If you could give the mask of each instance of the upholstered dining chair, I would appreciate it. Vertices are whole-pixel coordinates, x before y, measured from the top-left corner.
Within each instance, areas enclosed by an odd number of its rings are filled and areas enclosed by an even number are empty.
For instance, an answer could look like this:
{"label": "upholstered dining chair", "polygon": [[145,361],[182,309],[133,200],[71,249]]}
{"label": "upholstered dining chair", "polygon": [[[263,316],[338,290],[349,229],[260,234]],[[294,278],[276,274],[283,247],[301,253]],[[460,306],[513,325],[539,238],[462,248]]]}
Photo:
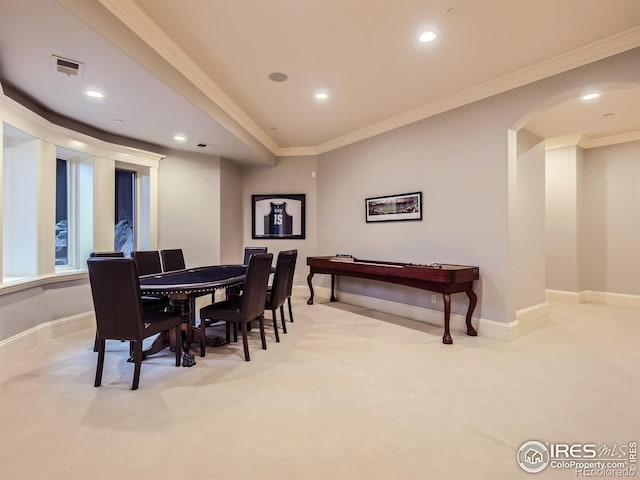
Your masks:
{"label": "upholstered dining chair", "polygon": [[291,300],[293,283],[294,283],[295,272],[295,268],[297,260],[297,254],[298,252],[296,248],[295,250],[291,250],[291,252],[294,252],[293,259],[293,265],[289,272],[289,276],[287,279],[287,294],[286,292],[287,298],[288,306],[290,322],[293,322],[292,304]]}
{"label": "upholstered dining chair", "polygon": [[267,247],[244,247],[243,265],[248,265],[250,257],[255,254],[267,253]]}
{"label": "upholstered dining chair", "polygon": [[[142,359],[142,342],[146,338],[172,328],[176,338],[180,338],[180,329],[182,318],[179,313],[167,312],[161,309],[143,308],[138,275],[134,260],[127,258],[90,257],[87,262],[97,327],[98,355],[94,387],[101,385],[105,353],[105,339],[129,340],[134,363],[132,390],[138,389]],[[175,362],[179,367],[182,347],[181,342],[176,341]]]}
{"label": "upholstered dining chair", "polygon": [[264,314],[268,283],[273,257],[269,252],[261,254],[255,254],[250,257],[242,293],[240,297],[216,303],[203,307],[200,311],[200,317],[203,327],[201,331],[201,350],[203,350],[206,342],[205,329],[206,321],[222,321],[226,322],[226,342],[230,344],[230,327],[234,327],[234,341],[237,341],[237,328],[240,323],[242,335],[245,360],[250,362],[250,357],[248,345],[248,324],[254,320],[259,320],[262,349],[267,349],[264,326]]}
{"label": "upholstered dining chair", "polygon": [[[124,258],[124,252],[106,251],[94,252],[96,251],[90,253],[90,257],[107,257]],[[93,351],[98,353],[98,337],[96,332]]]}
{"label": "upholstered dining chair", "polygon": [[271,311],[276,342],[280,342],[277,321],[276,310],[280,311],[283,333],[287,333],[283,306],[287,298],[289,279],[291,273],[295,267],[295,262],[297,255],[297,250],[290,250],[286,251],[280,251],[277,258],[274,276],[272,286],[268,290],[266,299],[265,308]]}
{"label": "upholstered dining chair", "polygon": [[162,262],[162,270],[165,272],[185,269],[185,262],[183,253],[183,249],[164,249],[160,251],[160,255]]}
{"label": "upholstered dining chair", "polygon": [[158,273],[162,272],[161,260],[159,251],[156,250],[152,251],[140,251],[131,251],[131,257],[135,260],[137,271],[139,276]]}

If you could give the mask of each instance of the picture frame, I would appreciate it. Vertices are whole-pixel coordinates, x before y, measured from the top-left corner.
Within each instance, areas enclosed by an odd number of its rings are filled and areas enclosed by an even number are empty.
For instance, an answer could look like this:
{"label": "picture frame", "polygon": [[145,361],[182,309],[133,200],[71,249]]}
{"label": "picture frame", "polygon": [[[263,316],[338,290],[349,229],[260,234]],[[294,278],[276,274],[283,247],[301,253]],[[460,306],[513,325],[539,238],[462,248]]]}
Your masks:
{"label": "picture frame", "polygon": [[399,194],[365,198],[365,215],[366,223],[388,222],[395,221],[422,221],[422,192],[413,192],[409,193]]}
{"label": "picture frame", "polygon": [[305,239],[305,194],[253,194],[252,199],[252,239]]}

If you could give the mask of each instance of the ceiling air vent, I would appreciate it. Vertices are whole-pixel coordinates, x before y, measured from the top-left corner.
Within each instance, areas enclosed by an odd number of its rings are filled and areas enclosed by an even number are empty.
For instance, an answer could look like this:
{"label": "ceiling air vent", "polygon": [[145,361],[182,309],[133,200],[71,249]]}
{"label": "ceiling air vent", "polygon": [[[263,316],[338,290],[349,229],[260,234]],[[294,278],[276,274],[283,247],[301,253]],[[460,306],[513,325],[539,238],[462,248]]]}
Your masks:
{"label": "ceiling air vent", "polygon": [[66,58],[52,55],[52,65],[55,71],[66,75],[70,77],[73,76],[81,76],[83,70],[84,64],[80,62]]}

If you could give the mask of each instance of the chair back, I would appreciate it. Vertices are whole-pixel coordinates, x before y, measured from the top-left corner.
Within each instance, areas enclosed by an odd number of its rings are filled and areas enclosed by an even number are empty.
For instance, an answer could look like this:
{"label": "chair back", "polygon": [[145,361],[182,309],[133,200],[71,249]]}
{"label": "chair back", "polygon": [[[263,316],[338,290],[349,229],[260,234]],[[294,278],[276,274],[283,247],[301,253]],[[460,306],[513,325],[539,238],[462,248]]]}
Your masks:
{"label": "chair back", "polygon": [[165,272],[185,269],[185,264],[184,257],[182,249],[165,249],[160,251],[160,254],[162,262],[162,270]]}
{"label": "chair back", "polygon": [[110,251],[112,252],[106,251],[102,251],[104,252],[92,252],[90,253],[90,257],[109,257],[124,258],[124,252],[120,252]]}
{"label": "chair back", "polygon": [[288,291],[290,288],[289,281],[289,277],[293,278],[293,272],[295,268],[295,263],[297,255],[297,250],[279,251],[277,259],[273,282],[269,299],[269,309],[277,309],[283,304],[288,296]]}
{"label": "chair back", "polygon": [[292,264],[289,271],[289,275],[287,279],[286,297],[290,297],[292,294],[292,288],[294,281],[295,266],[296,266],[298,250],[296,249],[287,251],[291,254],[293,259]]}
{"label": "chair back", "polygon": [[267,247],[245,247],[244,250],[243,265],[247,265],[249,264],[249,260],[252,255],[257,254],[267,253]]}
{"label": "chair back", "polygon": [[97,325],[97,337],[102,338],[126,340],[142,339],[142,321],[143,315],[139,282],[136,265],[133,259],[123,258],[90,257],[87,261],[90,282]]}
{"label": "chair back", "polygon": [[131,256],[135,261],[138,275],[148,275],[162,272],[162,269],[159,251],[155,250],[153,251],[132,251]]}
{"label": "chair back", "polygon": [[251,256],[248,267],[243,288],[243,293],[241,297],[239,313],[243,321],[250,321],[263,315],[264,313],[269,277],[271,272],[271,267],[273,258],[273,254],[269,253],[255,254]]}

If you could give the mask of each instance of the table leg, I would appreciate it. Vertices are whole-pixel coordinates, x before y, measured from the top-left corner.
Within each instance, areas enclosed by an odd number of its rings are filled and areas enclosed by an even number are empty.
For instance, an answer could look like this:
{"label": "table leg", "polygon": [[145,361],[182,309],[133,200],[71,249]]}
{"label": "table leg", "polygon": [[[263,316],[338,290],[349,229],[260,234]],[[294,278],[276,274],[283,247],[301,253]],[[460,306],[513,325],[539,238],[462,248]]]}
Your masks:
{"label": "table leg", "polygon": [[330,301],[332,302],[336,302],[337,300],[335,296],[335,275],[332,274],[331,277],[331,294]]}
{"label": "table leg", "polygon": [[471,288],[465,291],[469,299],[469,305],[466,317],[467,335],[472,336],[477,336],[477,332],[472,325],[471,320],[473,311],[474,311],[477,301],[477,296]]}
{"label": "table leg", "polygon": [[312,305],[313,303],[314,296],[314,292],[312,283],[313,273],[309,273],[307,277],[307,282],[309,287],[310,293],[310,297],[307,302],[308,305]]}
{"label": "table leg", "polygon": [[451,309],[450,300],[450,293],[443,293],[444,305],[444,329],[443,344],[452,344],[453,342],[450,333],[450,313]]}

